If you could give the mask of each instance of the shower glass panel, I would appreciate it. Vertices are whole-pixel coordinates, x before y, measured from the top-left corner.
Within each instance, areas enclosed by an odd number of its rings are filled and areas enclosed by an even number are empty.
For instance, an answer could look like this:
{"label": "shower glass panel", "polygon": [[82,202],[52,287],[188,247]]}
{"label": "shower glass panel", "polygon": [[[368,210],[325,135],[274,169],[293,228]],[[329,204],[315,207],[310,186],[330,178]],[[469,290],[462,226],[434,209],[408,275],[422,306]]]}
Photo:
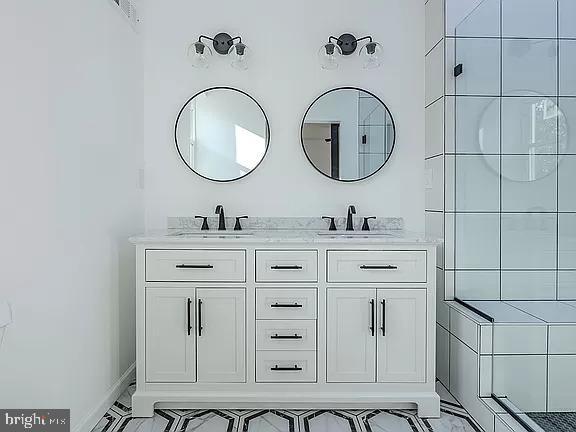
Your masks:
{"label": "shower glass panel", "polygon": [[576,0],[484,0],[456,27],[455,36],[446,40],[447,58],[454,59],[454,80],[447,98],[447,120],[453,134],[453,149],[447,149],[446,170],[453,173],[453,179],[447,179],[448,196],[453,196],[453,208],[446,208],[453,219],[454,271],[445,275],[452,278],[457,298],[489,315],[491,310],[510,311],[510,319],[495,320],[492,329],[492,352],[479,364],[481,376],[491,374],[491,383],[480,387],[480,397],[493,397],[535,430],[553,432],[576,429],[576,259]]}

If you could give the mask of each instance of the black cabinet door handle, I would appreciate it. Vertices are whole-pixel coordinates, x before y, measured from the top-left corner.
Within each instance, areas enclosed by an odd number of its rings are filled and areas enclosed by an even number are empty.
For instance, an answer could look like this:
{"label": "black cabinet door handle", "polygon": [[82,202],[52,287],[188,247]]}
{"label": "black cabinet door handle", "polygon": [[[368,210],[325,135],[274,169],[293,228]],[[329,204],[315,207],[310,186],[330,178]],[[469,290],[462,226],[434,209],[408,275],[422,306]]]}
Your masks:
{"label": "black cabinet door handle", "polygon": [[280,367],[277,365],[276,365],[269,370],[274,371],[300,371],[303,369],[295,364],[294,367]]}
{"label": "black cabinet door handle", "polygon": [[370,327],[371,335],[374,336],[375,334],[375,302],[373,298],[372,300],[371,298],[370,303],[371,324]]}
{"label": "black cabinet door handle", "polygon": [[270,267],[273,270],[299,270],[303,269],[303,267],[298,265],[274,265]]}
{"label": "black cabinet door handle", "polygon": [[198,311],[197,310],[198,318],[198,336],[202,336],[203,325],[202,324],[202,300],[200,299],[198,299],[198,307],[197,305]]}
{"label": "black cabinet door handle", "polygon": [[297,334],[291,335],[280,335],[276,334],[269,337],[272,339],[300,339],[304,338],[302,336]]}
{"label": "black cabinet door handle", "polygon": [[285,304],[273,303],[275,304],[271,304],[270,307],[275,308],[301,308],[304,306],[302,305],[297,303],[289,304]]}
{"label": "black cabinet door handle", "polygon": [[361,264],[360,269],[365,270],[394,270],[398,269],[398,267],[393,265],[362,265]]}
{"label": "black cabinet door handle", "polygon": [[382,319],[381,326],[382,336],[385,336],[386,330],[386,302],[384,298],[381,302],[382,308]]}
{"label": "black cabinet door handle", "polygon": [[188,336],[190,336],[192,328],[191,323],[191,316],[190,318],[191,312],[191,305],[192,301],[189,297],[187,300],[187,328],[188,328],[187,332]]}
{"label": "black cabinet door handle", "polygon": [[184,264],[180,264],[176,265],[177,270],[178,269],[212,269],[214,268],[213,265],[207,264],[192,265]]}

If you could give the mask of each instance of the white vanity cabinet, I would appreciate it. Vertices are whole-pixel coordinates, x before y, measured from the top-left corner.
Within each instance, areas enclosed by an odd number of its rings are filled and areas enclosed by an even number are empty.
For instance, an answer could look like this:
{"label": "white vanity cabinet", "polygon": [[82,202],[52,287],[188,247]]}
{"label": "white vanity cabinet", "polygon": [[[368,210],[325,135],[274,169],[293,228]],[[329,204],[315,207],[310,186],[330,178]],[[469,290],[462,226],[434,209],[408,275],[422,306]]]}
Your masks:
{"label": "white vanity cabinet", "polygon": [[145,346],[146,380],[150,382],[171,382],[175,383],[204,382],[245,382],[245,290],[241,289],[148,287],[145,294],[146,310],[146,331]]}
{"label": "white vanity cabinet", "polygon": [[439,414],[439,399],[435,392],[435,244],[418,239],[345,238],[304,235],[300,238],[253,234],[249,236],[173,238],[168,235],[133,239],[137,246],[137,278],[136,307],[137,355],[136,362],[137,388],[133,398],[133,415],[137,417],[151,416],[155,407],[298,409],[417,407],[420,416],[436,418]]}

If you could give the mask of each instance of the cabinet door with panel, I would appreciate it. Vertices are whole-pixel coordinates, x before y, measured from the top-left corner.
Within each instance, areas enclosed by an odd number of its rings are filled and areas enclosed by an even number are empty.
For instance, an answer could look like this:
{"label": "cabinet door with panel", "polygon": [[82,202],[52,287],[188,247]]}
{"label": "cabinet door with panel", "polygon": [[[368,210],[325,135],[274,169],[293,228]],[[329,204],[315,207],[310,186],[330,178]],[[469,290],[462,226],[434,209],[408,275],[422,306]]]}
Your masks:
{"label": "cabinet door with panel", "polygon": [[195,288],[160,288],[146,288],[145,300],[146,308],[145,348],[146,380],[150,382],[194,382],[196,379],[195,336],[193,327],[195,318],[194,314]]}
{"label": "cabinet door with panel", "polygon": [[246,376],[246,368],[245,359],[246,355],[245,338],[245,289],[199,288],[196,291],[197,337],[197,366],[198,382],[245,382]]}
{"label": "cabinet door with panel", "polygon": [[392,383],[417,382],[425,382],[426,374],[426,290],[420,289],[378,289],[378,322],[377,361],[377,381]]}
{"label": "cabinet door with panel", "polygon": [[376,366],[375,303],[376,297],[376,289],[350,289],[328,288],[327,293],[327,382],[375,382]]}

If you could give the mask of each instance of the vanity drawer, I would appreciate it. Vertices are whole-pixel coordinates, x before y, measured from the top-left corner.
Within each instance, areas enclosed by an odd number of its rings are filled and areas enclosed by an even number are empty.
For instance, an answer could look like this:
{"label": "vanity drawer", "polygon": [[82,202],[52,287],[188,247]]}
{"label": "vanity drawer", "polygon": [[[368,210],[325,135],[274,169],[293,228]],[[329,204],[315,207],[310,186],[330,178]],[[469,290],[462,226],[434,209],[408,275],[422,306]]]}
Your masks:
{"label": "vanity drawer", "polygon": [[317,282],[318,278],[318,258],[316,250],[256,250],[256,282]]}
{"label": "vanity drawer", "polygon": [[316,320],[289,320],[285,321],[277,320],[258,320],[256,323],[256,350],[316,350]]}
{"label": "vanity drawer", "polygon": [[316,319],[317,311],[317,292],[315,288],[301,289],[270,289],[258,288],[256,291],[256,315],[257,319],[275,320],[292,319]]}
{"label": "vanity drawer", "polygon": [[426,251],[385,251],[333,250],[327,252],[327,281],[333,283],[375,283],[400,282],[423,283],[427,282],[426,271]]}
{"label": "vanity drawer", "polygon": [[245,250],[147,250],[146,255],[146,281],[151,282],[179,281],[186,282],[202,282],[206,281],[221,282],[245,282]]}
{"label": "vanity drawer", "polygon": [[316,382],[316,351],[258,351],[256,354],[256,382]]}

